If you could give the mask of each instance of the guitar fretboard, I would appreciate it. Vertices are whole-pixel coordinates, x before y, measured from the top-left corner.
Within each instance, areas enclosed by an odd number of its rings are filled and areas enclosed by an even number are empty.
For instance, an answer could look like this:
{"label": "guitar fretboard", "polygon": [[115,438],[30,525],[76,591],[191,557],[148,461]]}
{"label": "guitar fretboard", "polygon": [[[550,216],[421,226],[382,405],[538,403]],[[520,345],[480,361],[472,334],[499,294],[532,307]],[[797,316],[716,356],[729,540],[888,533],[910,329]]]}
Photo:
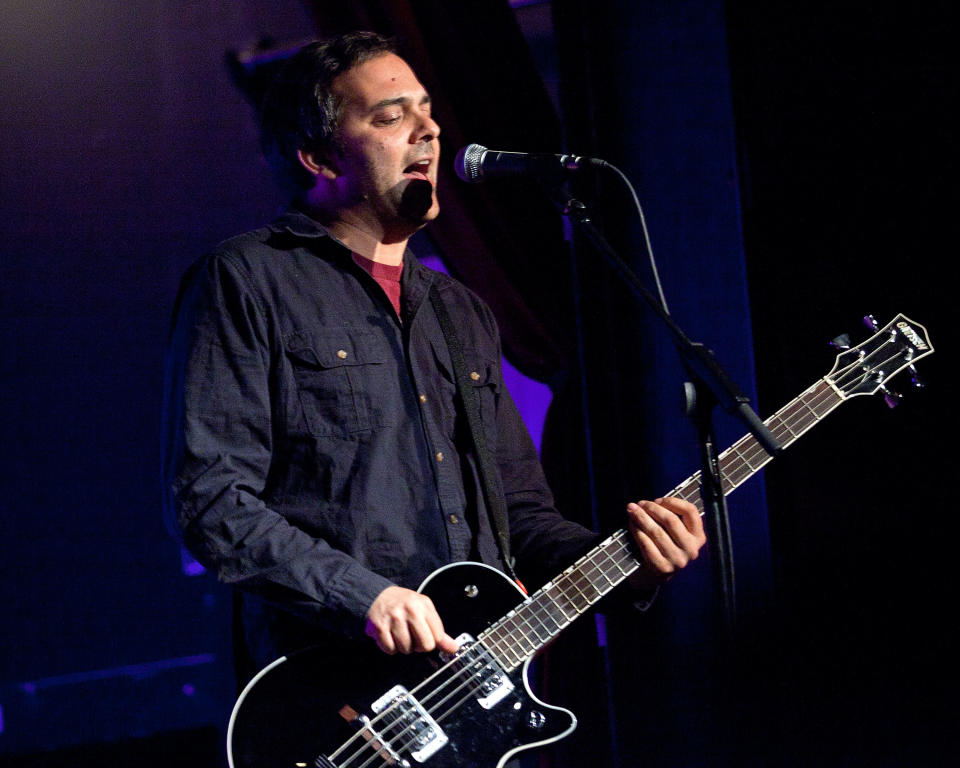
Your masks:
{"label": "guitar fretboard", "polygon": [[[509,671],[523,663],[639,567],[628,530],[620,529],[480,635],[479,639],[502,667]],[[783,447],[787,447],[843,402],[846,397],[826,378],[820,380],[764,422]],[[719,460],[725,496],[736,489],[772,459],[752,435],[746,435],[721,454]],[[700,495],[700,475],[698,471],[668,494],[692,502],[703,513]]]}

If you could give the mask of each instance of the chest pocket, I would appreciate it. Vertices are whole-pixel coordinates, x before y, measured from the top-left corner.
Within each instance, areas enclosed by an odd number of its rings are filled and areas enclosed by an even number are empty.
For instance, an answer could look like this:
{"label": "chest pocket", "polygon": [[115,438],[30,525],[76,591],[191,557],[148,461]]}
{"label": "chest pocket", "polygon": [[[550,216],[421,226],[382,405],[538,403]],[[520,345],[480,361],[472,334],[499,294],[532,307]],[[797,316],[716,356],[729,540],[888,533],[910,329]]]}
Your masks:
{"label": "chest pocket", "polygon": [[481,420],[488,431],[495,430],[497,399],[499,395],[499,383],[497,367],[496,363],[479,357],[470,350],[464,350],[469,379],[479,402]]}
{"label": "chest pocket", "polygon": [[[479,407],[480,417],[489,448],[493,450],[496,445],[497,435],[496,419],[500,388],[497,364],[482,353],[470,348],[464,348],[463,352],[467,373],[469,386],[473,391]],[[449,376],[449,385],[452,397],[456,390],[455,377],[448,355],[445,364],[451,369],[443,372],[445,377]],[[464,414],[464,429],[468,429]]]}
{"label": "chest pocket", "polygon": [[391,394],[390,382],[396,366],[387,343],[380,335],[366,330],[350,328],[334,328],[311,334],[296,333],[284,341],[285,352],[292,367],[300,402],[309,431],[316,436],[331,436],[347,438],[369,432],[374,429],[392,425],[390,404]]}

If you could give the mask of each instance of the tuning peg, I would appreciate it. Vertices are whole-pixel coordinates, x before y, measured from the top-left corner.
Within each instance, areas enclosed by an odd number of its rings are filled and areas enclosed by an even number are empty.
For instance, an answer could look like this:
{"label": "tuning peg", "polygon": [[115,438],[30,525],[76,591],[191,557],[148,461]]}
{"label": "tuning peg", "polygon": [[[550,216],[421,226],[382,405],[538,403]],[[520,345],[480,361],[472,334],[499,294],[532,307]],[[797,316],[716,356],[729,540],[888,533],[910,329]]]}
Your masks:
{"label": "tuning peg", "polygon": [[844,351],[850,349],[850,335],[845,333],[838,336],[831,341],[830,345],[839,350]]}
{"label": "tuning peg", "polygon": [[898,406],[903,397],[900,393],[890,389],[884,386],[885,387],[880,387],[884,394],[884,400],[887,406],[892,409]]}
{"label": "tuning peg", "polygon": [[863,323],[869,330],[874,331],[879,330],[880,326],[878,322],[873,315],[866,315],[863,319]]}
{"label": "tuning peg", "polygon": [[920,389],[925,388],[926,384],[920,377],[914,365],[910,365],[908,368],[911,374],[911,382],[914,388]]}

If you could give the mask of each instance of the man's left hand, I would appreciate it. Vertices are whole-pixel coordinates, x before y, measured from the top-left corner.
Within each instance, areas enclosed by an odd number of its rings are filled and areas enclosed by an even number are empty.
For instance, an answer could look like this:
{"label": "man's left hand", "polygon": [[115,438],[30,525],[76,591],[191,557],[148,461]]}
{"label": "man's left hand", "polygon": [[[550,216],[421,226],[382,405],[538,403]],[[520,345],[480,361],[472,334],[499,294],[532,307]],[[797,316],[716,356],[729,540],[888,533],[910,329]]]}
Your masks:
{"label": "man's left hand", "polygon": [[673,497],[627,504],[628,526],[641,555],[641,568],[629,577],[629,583],[636,589],[650,589],[658,586],[666,581],[696,558],[706,539],[699,510],[690,502]]}

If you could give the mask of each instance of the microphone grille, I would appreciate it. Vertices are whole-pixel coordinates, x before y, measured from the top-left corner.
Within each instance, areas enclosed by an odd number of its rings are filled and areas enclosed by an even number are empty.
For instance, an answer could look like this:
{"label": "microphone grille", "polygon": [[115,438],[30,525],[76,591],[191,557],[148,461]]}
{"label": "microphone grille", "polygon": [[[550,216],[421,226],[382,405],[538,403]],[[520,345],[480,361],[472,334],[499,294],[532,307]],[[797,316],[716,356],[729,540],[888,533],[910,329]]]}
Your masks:
{"label": "microphone grille", "polygon": [[455,160],[455,171],[459,178],[465,182],[472,183],[479,182],[482,178],[482,162],[484,154],[488,151],[487,148],[477,144],[470,144],[463,148],[459,151]]}

